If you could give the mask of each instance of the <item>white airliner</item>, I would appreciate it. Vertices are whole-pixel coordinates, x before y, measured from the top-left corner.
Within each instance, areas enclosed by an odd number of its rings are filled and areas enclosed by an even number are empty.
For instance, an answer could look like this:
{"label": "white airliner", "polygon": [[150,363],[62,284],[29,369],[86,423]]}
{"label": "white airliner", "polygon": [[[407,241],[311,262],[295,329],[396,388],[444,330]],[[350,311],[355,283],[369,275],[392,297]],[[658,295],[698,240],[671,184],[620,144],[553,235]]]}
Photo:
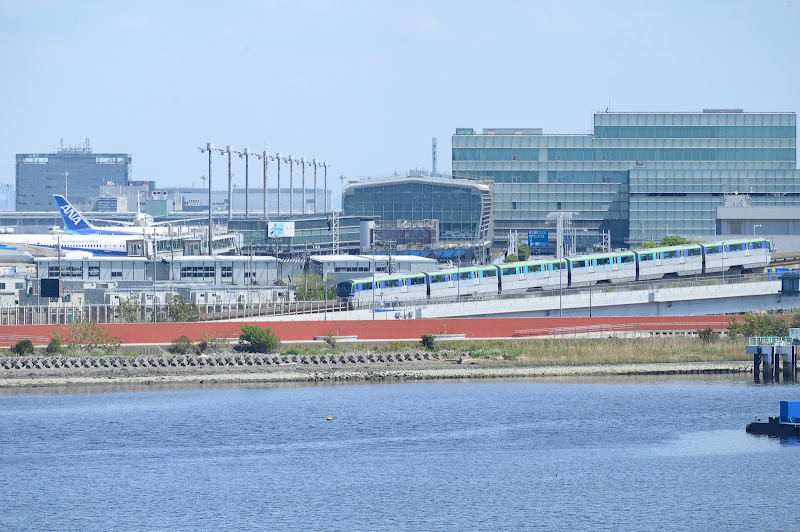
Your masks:
{"label": "white airliner", "polygon": [[[178,220],[170,222],[152,222],[152,216],[140,213],[132,225],[121,225],[97,227],[87,220],[64,196],[54,195],[54,199],[57,205],[65,227],[64,233],[72,235],[164,235],[177,232],[182,233],[188,232],[190,228],[184,227],[173,228],[165,225],[183,222],[191,220]],[[112,223],[121,223],[117,221]]]}
{"label": "white airliner", "polygon": [[77,235],[25,234],[0,234],[0,250],[5,249],[29,251],[33,256],[53,256],[58,254],[59,247],[64,258],[72,258],[85,257],[90,255],[117,256],[127,256],[126,240],[135,239],[135,235]]}

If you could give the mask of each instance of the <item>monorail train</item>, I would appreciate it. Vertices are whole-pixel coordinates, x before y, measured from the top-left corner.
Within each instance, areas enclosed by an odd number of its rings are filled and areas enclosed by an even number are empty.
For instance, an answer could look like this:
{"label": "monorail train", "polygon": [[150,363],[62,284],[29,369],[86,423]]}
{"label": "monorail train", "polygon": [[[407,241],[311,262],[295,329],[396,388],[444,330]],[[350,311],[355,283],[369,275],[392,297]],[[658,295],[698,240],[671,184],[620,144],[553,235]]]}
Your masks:
{"label": "monorail train", "polygon": [[375,297],[385,302],[472,296],[484,294],[504,294],[546,289],[586,286],[597,283],[616,283],[656,279],[673,276],[686,276],[735,270],[746,270],[766,267],[770,261],[771,245],[767,239],[747,239],[703,244],[692,244],[577,256],[560,259],[547,259],[482,266],[471,266],[427,272],[421,272],[345,280],[337,285],[337,297],[349,301],[372,301]]}

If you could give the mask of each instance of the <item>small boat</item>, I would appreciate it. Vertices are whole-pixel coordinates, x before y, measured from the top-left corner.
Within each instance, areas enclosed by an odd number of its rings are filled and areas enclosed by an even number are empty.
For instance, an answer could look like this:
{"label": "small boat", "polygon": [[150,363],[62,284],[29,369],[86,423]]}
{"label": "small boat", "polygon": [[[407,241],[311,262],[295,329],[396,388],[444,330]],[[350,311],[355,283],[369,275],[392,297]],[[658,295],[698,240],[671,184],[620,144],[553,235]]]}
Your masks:
{"label": "small boat", "polygon": [[751,434],[760,435],[765,435],[777,437],[800,437],[800,401],[780,401],[780,413],[779,417],[769,417],[767,422],[762,422],[757,418],[746,426],[746,432]]}

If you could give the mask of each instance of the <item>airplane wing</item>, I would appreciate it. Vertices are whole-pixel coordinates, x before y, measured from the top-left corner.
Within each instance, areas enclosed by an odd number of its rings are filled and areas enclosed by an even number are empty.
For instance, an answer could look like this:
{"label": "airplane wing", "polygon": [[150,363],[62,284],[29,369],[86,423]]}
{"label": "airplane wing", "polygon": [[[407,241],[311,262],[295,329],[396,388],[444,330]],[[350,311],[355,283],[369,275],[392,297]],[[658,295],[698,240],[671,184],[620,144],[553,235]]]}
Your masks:
{"label": "airplane wing", "polygon": [[201,221],[207,220],[207,216],[203,218],[179,219],[175,220],[171,220],[156,222],[150,222],[149,226],[163,225],[167,225],[169,224],[174,225],[178,225],[184,222]]}
{"label": "airplane wing", "polygon": [[118,220],[112,220],[96,218],[86,218],[94,222],[100,222],[117,225],[122,226],[129,226],[133,227],[135,225],[131,222]]}

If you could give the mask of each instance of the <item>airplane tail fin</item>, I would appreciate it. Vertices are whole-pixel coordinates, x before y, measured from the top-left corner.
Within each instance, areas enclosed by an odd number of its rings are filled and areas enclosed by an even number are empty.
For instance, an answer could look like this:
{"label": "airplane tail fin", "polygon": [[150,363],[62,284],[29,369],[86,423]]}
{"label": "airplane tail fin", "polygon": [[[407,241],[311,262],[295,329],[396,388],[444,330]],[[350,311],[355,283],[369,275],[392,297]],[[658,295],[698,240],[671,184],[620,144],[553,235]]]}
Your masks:
{"label": "airplane tail fin", "polygon": [[53,195],[57,205],[67,233],[83,233],[87,231],[96,229],[91,223],[87,221],[79,211],[65,198],[59,195]]}

